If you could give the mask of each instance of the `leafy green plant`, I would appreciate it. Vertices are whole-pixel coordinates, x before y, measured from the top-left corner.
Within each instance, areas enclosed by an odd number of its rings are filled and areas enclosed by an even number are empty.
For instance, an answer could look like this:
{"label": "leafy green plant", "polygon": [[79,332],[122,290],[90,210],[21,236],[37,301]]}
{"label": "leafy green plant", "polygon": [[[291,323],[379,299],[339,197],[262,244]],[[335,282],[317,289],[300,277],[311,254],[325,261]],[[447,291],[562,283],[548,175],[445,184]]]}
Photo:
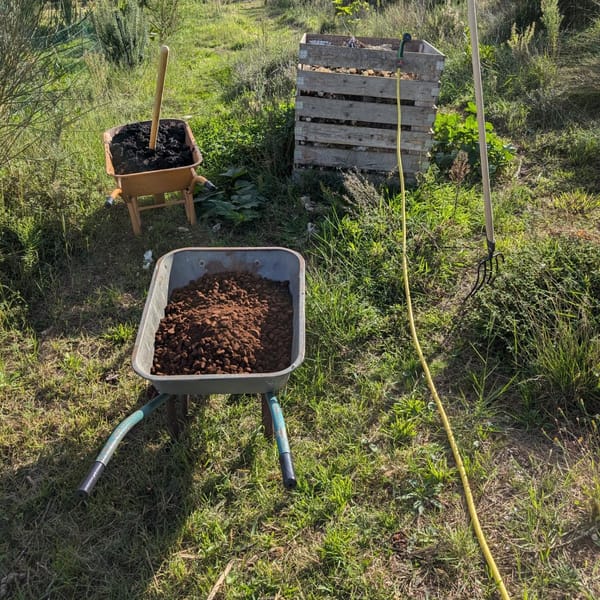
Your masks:
{"label": "leafy green plant", "polygon": [[[479,147],[479,138],[475,104],[470,102],[466,108],[466,118],[456,112],[438,112],[434,126],[434,142],[432,153],[436,165],[440,168],[441,172],[450,174],[453,165],[461,151],[467,155],[471,171],[481,177],[481,171]],[[495,132],[492,124],[486,121],[486,139],[488,147],[488,161],[491,176],[497,175],[507,169],[515,155],[515,150],[512,145],[502,140]]]}
{"label": "leafy green plant", "polygon": [[370,7],[369,3],[363,0],[332,0],[335,10],[336,18],[341,19],[346,29],[354,36],[356,35],[358,24],[363,16],[369,11]]}
{"label": "leafy green plant", "polygon": [[123,0],[117,4],[109,0],[101,0],[94,8],[91,13],[91,19],[96,35],[105,55],[109,61],[121,66],[134,67],[142,63],[144,59],[147,42],[147,28],[143,10],[138,3],[132,0]]}
{"label": "leafy green plant", "polygon": [[219,175],[217,190],[209,192],[199,197],[202,217],[208,219],[216,219],[230,222],[236,225],[257,219],[260,215],[258,209],[267,201],[259,192],[256,186],[249,178],[249,171],[243,167],[233,167]]}

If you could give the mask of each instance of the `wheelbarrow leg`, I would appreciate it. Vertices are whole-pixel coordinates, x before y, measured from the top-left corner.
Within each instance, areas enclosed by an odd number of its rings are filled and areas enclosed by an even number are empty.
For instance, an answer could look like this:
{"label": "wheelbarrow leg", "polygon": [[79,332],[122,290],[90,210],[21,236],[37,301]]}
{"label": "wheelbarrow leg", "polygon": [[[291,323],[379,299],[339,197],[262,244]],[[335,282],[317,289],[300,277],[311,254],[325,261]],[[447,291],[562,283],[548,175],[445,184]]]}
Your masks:
{"label": "wheelbarrow leg", "polygon": [[141,235],[141,220],[140,213],[137,200],[137,197],[124,197],[128,210],[134,235],[138,236]]}
{"label": "wheelbarrow leg", "polygon": [[193,193],[190,189],[186,189],[182,191],[183,196],[186,215],[188,220],[191,225],[196,225],[197,220],[194,203]]}
{"label": "wheelbarrow leg", "polygon": [[[191,418],[189,408],[190,396],[186,394],[170,397],[166,404],[167,410],[167,424],[169,432],[174,439],[178,439],[183,430]],[[197,399],[202,402],[206,402],[210,396],[201,396]]]}
{"label": "wheelbarrow leg", "polygon": [[118,445],[125,436],[134,426],[169,400],[169,395],[164,393],[155,397],[120,423],[112,433],[99,454],[77,491],[80,498],[88,498],[97,482],[114,453]]}
{"label": "wheelbarrow leg", "polygon": [[287,435],[285,423],[279,403],[275,395],[269,392],[264,396],[269,408],[272,421],[272,426],[277,444],[279,453],[279,459],[282,475],[284,487],[287,489],[291,489],[295,488],[297,483]]}
{"label": "wheelbarrow leg", "polygon": [[262,419],[263,429],[265,437],[269,440],[273,440],[274,435],[273,422],[269,405],[266,395],[261,395],[261,399]]}
{"label": "wheelbarrow leg", "polygon": [[173,438],[176,439],[180,436],[180,426],[178,417],[177,412],[177,407],[178,401],[180,397],[171,395],[168,400],[166,404],[167,420],[167,425],[170,433]]}

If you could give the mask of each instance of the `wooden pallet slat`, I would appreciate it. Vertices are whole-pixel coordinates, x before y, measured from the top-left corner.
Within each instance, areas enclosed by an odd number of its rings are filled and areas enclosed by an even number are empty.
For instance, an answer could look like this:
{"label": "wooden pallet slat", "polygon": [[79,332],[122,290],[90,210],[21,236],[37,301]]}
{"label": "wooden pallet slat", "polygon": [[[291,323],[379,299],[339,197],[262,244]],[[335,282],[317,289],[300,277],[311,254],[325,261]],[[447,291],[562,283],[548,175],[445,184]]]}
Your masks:
{"label": "wooden pallet slat", "polygon": [[[396,101],[396,77],[374,77],[342,73],[299,70],[296,83],[298,92],[307,94],[359,96],[386,99]],[[438,82],[425,82],[406,79],[401,81],[401,96],[403,100],[411,101],[420,106],[432,106],[437,100],[440,91]]]}
{"label": "wooden pallet slat", "polygon": [[[327,123],[307,122],[297,122],[295,129],[295,141],[300,145],[308,143],[313,143],[329,145],[347,145],[372,148],[377,149],[396,150],[397,131],[393,129],[385,129],[369,127],[360,127]],[[427,153],[433,144],[432,135],[424,136],[421,132],[403,131],[402,136],[402,149],[407,151],[422,152]]]}
{"label": "wooden pallet slat", "polygon": [[[304,119],[334,119],[338,121],[348,121],[362,123],[369,123],[393,126],[397,125],[397,107],[393,104],[388,104],[369,102],[337,100],[317,97],[299,97],[296,101],[296,117]],[[403,124],[407,126],[414,126],[430,129],[435,119],[435,110],[431,107],[402,106],[402,111],[401,115]]]}
{"label": "wooden pallet slat", "polygon": [[[340,169],[347,169],[350,164],[355,169],[371,172],[378,172],[385,173],[397,171],[397,158],[395,152],[389,152],[359,151],[355,149],[334,147],[317,147],[308,145],[295,147],[294,161],[297,165],[314,166],[318,160],[318,166]],[[414,173],[422,169],[422,158],[417,155],[403,154],[402,158],[404,171]]]}
{"label": "wooden pallet slat", "polygon": [[[362,45],[371,47],[361,47],[357,48],[343,45],[348,42],[348,37],[340,36],[313,36],[305,37],[300,44],[299,57],[299,63],[309,65],[319,65],[331,68],[349,68],[382,70],[395,72],[398,66],[397,50],[400,44],[399,40],[387,40],[383,38],[357,38]],[[418,74],[422,80],[438,80],[444,65],[444,57],[429,44],[425,45],[417,41],[406,44],[404,50],[401,69],[405,72]],[[389,46],[391,49],[375,49],[379,46]],[[430,53],[424,52],[425,48],[434,50]]]}

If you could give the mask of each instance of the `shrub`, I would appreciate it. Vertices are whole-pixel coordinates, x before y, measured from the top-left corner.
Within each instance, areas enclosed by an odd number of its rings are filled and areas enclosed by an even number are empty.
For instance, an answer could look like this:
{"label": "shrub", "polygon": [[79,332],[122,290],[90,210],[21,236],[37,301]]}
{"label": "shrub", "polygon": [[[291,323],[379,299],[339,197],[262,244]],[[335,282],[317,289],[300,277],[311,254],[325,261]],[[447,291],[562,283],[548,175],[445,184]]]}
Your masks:
{"label": "shrub", "polygon": [[45,36],[43,4],[40,0],[5,0],[0,5],[0,91],[0,166],[17,156],[47,134],[45,127],[51,119],[65,87],[61,82],[62,72],[57,57],[57,48],[52,42],[48,43],[49,37]]}
{"label": "shrub", "polygon": [[[432,153],[435,162],[442,173],[448,173],[452,166],[459,152],[464,152],[468,156],[471,172],[481,178],[481,173],[478,126],[476,116],[476,106],[472,103],[468,103],[466,118],[455,112],[444,113],[438,112],[434,126],[434,142]],[[494,176],[507,169],[514,157],[515,151],[511,145],[503,141],[495,132],[491,123],[486,123],[486,137],[488,148],[488,156],[490,175]]]}
{"label": "shrub", "polygon": [[143,11],[137,3],[131,0],[125,0],[116,5],[110,0],[101,0],[94,8],[90,14],[96,35],[105,55],[109,61],[120,66],[133,67],[143,62],[147,43],[147,29]]}
{"label": "shrub", "polygon": [[157,34],[160,43],[164,42],[168,37],[177,31],[180,17],[179,10],[179,0],[147,0],[146,7],[150,31]]}
{"label": "shrub", "polygon": [[212,173],[224,172],[232,166],[245,166],[254,171],[261,168],[266,174],[276,177],[288,176],[292,168],[294,111],[293,104],[285,102],[267,107],[256,115],[246,113],[242,118],[235,114],[217,117],[213,115],[205,120],[192,120],[191,125],[202,151],[205,167]]}

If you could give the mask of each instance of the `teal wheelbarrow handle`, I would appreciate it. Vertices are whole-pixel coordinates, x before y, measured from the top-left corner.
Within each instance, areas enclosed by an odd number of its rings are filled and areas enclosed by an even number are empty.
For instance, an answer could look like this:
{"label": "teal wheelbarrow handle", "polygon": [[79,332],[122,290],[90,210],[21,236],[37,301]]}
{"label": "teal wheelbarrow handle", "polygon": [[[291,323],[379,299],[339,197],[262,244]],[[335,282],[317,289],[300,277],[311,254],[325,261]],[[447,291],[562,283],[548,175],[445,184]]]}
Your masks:
{"label": "teal wheelbarrow handle", "polygon": [[135,425],[161,406],[170,398],[170,394],[160,394],[122,421],[114,430],[105,444],[88,473],[78,488],[77,493],[80,498],[88,498],[119,444],[125,436]]}
{"label": "teal wheelbarrow handle", "polygon": [[294,489],[297,485],[292,458],[288,441],[285,423],[280,405],[276,397],[273,393],[267,392],[265,396],[268,403],[273,423],[273,428],[279,453],[279,459],[283,481],[283,484],[286,489]]}

